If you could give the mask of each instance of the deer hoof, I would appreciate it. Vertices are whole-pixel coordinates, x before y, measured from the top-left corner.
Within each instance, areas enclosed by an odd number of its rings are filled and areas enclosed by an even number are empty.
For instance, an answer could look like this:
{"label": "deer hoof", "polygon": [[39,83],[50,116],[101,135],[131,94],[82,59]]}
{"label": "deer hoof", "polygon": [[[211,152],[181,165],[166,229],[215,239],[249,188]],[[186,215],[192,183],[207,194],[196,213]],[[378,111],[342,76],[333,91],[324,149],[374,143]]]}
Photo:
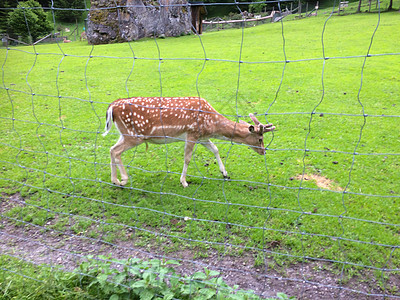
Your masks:
{"label": "deer hoof", "polygon": [[122,186],[126,185],[127,181],[128,180],[122,180],[120,181],[117,179],[113,180],[112,181],[113,184],[118,186]]}
{"label": "deer hoof", "polygon": [[125,186],[127,184],[128,180],[129,179],[121,179],[121,182],[118,184],[121,186]]}
{"label": "deer hoof", "polygon": [[181,182],[184,188],[188,187],[188,183],[185,181],[183,182]]}
{"label": "deer hoof", "polygon": [[117,179],[113,180],[112,179],[112,183],[115,185],[121,185],[119,180]]}

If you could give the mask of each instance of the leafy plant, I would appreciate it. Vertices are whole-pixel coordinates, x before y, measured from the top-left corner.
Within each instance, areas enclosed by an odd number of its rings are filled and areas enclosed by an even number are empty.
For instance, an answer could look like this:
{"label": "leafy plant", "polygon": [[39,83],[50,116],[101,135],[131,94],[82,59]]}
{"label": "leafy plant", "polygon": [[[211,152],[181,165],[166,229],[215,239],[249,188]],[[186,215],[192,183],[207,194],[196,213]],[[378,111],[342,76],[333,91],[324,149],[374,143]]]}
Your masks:
{"label": "leafy plant", "polygon": [[[250,290],[240,290],[237,286],[231,287],[224,282],[217,271],[209,270],[205,268],[203,272],[197,272],[190,276],[179,275],[172,266],[180,264],[174,260],[164,261],[156,259],[146,261],[135,258],[124,260],[113,259],[108,256],[87,256],[87,260],[81,263],[78,268],[71,272],[66,272],[44,265],[36,265],[5,255],[0,255],[0,270],[14,270],[14,272],[0,272],[0,299],[28,299],[32,300],[41,299],[109,299],[113,300],[124,299],[229,299],[236,300],[261,299]],[[283,300],[295,298],[279,292],[276,297]]]}
{"label": "leafy plant", "polygon": [[[119,260],[104,256],[100,256],[95,260],[91,255],[86,262],[82,263],[76,271],[80,277],[80,282],[87,287],[88,293],[97,297],[111,299],[135,299],[138,297],[141,299],[154,299],[158,298],[169,299],[177,298],[184,299],[261,299],[253,291],[245,290],[241,290],[238,286],[230,287],[220,276],[219,272],[205,268],[203,272],[197,272],[190,276],[180,276],[171,265],[180,265],[177,261],[172,260],[164,261],[153,259],[149,261],[144,261],[137,258],[131,258],[127,260]],[[279,299],[290,299],[284,294],[280,293],[277,295]]]}

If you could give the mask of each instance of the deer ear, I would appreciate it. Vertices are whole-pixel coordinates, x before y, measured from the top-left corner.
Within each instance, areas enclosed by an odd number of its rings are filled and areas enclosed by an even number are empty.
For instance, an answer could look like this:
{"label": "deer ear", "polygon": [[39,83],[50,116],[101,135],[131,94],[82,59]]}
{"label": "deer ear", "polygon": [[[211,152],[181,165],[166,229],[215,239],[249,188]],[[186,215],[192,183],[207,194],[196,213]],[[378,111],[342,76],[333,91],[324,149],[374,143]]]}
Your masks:
{"label": "deer ear", "polygon": [[252,134],[255,130],[255,129],[253,125],[251,125],[249,126],[249,130]]}

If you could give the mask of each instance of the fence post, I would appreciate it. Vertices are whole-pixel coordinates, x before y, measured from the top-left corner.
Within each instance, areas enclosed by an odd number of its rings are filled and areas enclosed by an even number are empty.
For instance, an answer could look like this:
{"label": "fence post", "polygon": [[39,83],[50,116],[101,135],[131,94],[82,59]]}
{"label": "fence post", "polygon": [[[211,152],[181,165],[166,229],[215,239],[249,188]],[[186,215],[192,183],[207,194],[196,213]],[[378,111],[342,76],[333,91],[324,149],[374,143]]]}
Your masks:
{"label": "fence post", "polygon": [[301,12],[302,14],[301,10],[302,6],[301,8],[301,0],[299,0],[298,4],[299,16],[300,18],[301,16]]}
{"label": "fence post", "polygon": [[80,38],[79,32],[79,28],[78,23],[76,18],[76,37],[79,38]]}
{"label": "fence post", "polygon": [[6,35],[5,34],[2,38],[3,47],[8,47],[8,39]]}

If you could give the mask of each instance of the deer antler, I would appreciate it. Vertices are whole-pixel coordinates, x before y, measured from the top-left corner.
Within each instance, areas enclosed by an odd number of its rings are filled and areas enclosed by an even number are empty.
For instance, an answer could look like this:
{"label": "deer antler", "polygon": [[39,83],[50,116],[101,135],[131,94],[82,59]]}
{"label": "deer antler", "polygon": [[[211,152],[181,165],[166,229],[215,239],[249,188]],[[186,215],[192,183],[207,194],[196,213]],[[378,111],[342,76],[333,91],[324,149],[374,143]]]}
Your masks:
{"label": "deer antler", "polygon": [[258,126],[260,131],[260,134],[264,134],[262,133],[272,131],[276,128],[271,123],[264,125],[253,115],[255,114],[250,113],[249,116],[256,126]]}
{"label": "deer antler", "polygon": [[255,114],[250,113],[249,115],[251,119],[257,127],[259,125],[261,124],[258,120],[254,115]]}

